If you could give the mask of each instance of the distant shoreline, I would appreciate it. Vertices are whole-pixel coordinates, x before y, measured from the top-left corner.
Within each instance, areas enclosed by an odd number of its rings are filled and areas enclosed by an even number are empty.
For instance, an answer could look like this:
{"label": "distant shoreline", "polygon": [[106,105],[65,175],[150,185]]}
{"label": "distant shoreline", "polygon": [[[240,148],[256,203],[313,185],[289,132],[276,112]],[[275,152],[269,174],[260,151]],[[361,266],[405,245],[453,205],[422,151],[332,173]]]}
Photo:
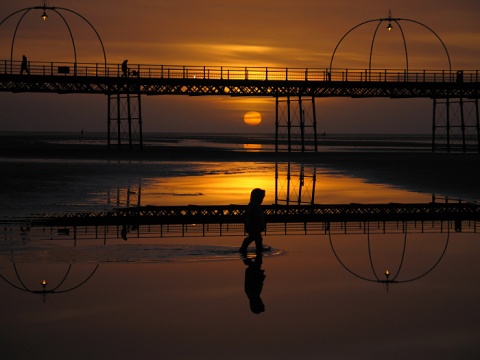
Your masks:
{"label": "distant shoreline", "polygon": [[[184,154],[190,151],[205,153],[213,152],[217,154],[219,150],[228,151],[274,153],[276,140],[274,134],[239,133],[235,134],[215,133],[211,134],[193,133],[143,133],[143,151],[140,152],[141,156],[152,157],[156,156],[163,157],[167,156],[173,146]],[[104,157],[107,150],[107,135],[102,133],[45,132],[0,132],[0,155],[12,153],[16,156],[25,156],[29,149],[40,156],[50,157],[58,149],[67,150],[66,157],[76,155],[81,157],[90,156],[87,152],[93,150]],[[431,142],[430,135],[422,134],[413,135],[403,134],[318,134],[317,139],[317,152],[356,151],[410,151],[431,152]],[[113,137],[110,150],[108,156],[139,157],[135,153],[139,151],[138,139],[133,139],[133,151],[130,150],[126,139],[122,139],[122,145],[120,150],[116,143],[117,138]],[[300,151],[304,145],[306,156],[314,150],[314,141],[311,134],[306,134],[304,144],[300,140],[298,134],[291,134],[291,145],[294,154]],[[278,144],[281,152],[286,153],[288,141],[287,134],[280,134]]]}
{"label": "distant shoreline", "polygon": [[[334,153],[365,153],[372,154],[379,151],[391,153],[428,152],[425,145],[417,149],[418,145],[408,141],[404,141],[393,144],[387,140],[366,140],[320,139],[318,143],[318,153],[313,152],[313,146],[307,142],[305,152],[299,151],[300,145],[294,144],[292,152],[287,152],[286,144],[281,144],[279,153],[274,152],[274,138],[252,138],[248,135],[216,135],[205,140],[197,134],[168,134],[152,143],[146,135],[142,150],[135,142],[131,150],[126,142],[119,147],[113,143],[108,150],[105,139],[94,137],[82,137],[77,134],[46,134],[4,135],[0,134],[0,158],[49,159],[109,160],[168,161],[289,161],[316,163],[321,163],[327,158],[334,157]],[[202,143],[193,142],[196,140]]]}

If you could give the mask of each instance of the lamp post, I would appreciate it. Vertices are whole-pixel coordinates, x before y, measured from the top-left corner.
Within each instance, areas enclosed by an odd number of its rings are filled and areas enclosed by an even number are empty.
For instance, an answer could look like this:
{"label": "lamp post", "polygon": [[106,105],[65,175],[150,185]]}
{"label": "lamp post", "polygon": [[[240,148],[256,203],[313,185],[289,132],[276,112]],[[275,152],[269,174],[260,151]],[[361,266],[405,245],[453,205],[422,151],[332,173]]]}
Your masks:
{"label": "lamp post", "polygon": [[47,5],[47,0],[43,0],[43,13],[41,17],[44,21],[46,21],[48,17],[47,13],[46,15]]}
{"label": "lamp post", "polygon": [[389,10],[388,16],[387,20],[389,21],[388,23],[387,30],[390,31],[392,30],[393,26],[391,24],[392,17],[391,10]]}

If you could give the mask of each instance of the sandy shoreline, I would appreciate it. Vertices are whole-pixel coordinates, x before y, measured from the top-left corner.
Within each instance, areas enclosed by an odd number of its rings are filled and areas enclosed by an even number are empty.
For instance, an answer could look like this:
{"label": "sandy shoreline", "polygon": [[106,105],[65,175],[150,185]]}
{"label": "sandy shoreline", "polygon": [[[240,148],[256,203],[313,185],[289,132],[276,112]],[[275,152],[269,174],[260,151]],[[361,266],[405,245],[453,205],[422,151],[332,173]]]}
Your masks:
{"label": "sandy shoreline", "polygon": [[[145,146],[143,150],[135,149],[134,150],[113,148],[108,150],[105,145],[81,144],[47,143],[34,137],[22,137],[0,136],[0,159],[57,159],[62,160],[159,161],[258,162],[292,162],[312,164],[345,174],[365,179],[370,182],[387,184],[413,191],[430,193],[473,201],[480,200],[480,188],[477,183],[480,176],[480,154],[470,153],[437,153],[409,151],[405,152],[392,151],[388,152],[356,150],[349,152],[285,153],[239,151],[217,147],[198,147],[161,145]],[[17,169],[4,161],[2,166],[4,178],[14,173]]]}

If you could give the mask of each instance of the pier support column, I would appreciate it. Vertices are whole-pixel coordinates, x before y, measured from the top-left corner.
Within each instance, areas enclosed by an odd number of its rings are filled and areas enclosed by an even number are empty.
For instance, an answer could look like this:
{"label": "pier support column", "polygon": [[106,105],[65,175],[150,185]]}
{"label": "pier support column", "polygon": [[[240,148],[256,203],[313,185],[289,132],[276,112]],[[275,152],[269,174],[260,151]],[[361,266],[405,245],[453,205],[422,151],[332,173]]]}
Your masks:
{"label": "pier support column", "polygon": [[308,167],[302,165],[287,163],[277,163],[275,165],[275,205],[314,205],[315,201],[316,175],[316,166]]}
{"label": "pier support column", "polygon": [[479,154],[480,152],[480,129],[479,106],[479,102],[477,97],[474,101],[475,103],[475,109],[476,125],[477,143],[477,150]]}
{"label": "pier support column", "polygon": [[480,152],[480,133],[478,103],[478,99],[463,99],[465,98],[452,99],[447,97],[443,99],[433,99],[432,139],[432,152],[441,151],[451,152],[460,151],[465,153],[471,151]]}
{"label": "pier support column", "polygon": [[303,101],[302,97],[295,98],[288,96],[282,99],[276,96],[275,147],[275,151],[278,152],[283,148],[289,152],[298,151],[303,152],[310,151],[317,152],[318,148],[317,141],[317,126],[315,106],[315,98],[312,96],[311,101]]}
{"label": "pier support column", "polygon": [[108,148],[110,149],[116,137],[118,149],[120,149],[123,144],[128,144],[129,149],[133,149],[136,146],[143,150],[143,144],[141,102],[141,94],[119,93],[108,94],[108,117],[107,121],[108,133]]}

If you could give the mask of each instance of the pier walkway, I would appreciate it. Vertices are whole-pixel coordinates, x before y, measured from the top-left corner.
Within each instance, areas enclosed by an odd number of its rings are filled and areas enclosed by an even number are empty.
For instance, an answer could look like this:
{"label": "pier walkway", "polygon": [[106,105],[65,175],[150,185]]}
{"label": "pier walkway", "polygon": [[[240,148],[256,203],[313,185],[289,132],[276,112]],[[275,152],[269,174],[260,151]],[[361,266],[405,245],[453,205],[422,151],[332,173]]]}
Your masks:
{"label": "pier walkway", "polygon": [[480,94],[480,77],[479,70],[464,71],[430,70],[361,69],[278,68],[270,67],[234,67],[212,66],[160,65],[133,64],[129,66],[127,73],[123,72],[120,64],[51,62],[29,62],[29,75],[21,73],[21,61],[0,60],[0,91],[9,92],[79,93],[88,94],[101,94],[182,95],[198,96],[202,95],[255,96],[283,97],[288,96],[329,97],[378,97],[401,98],[478,98]]}

